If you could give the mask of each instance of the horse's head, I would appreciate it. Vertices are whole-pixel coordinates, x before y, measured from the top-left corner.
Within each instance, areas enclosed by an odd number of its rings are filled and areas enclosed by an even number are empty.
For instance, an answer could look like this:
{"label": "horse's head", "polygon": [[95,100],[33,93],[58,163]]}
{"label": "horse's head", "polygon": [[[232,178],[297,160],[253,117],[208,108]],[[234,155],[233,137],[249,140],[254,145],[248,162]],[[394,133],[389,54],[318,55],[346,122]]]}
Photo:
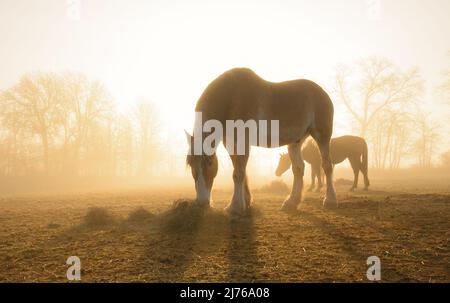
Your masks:
{"label": "horse's head", "polygon": [[291,162],[288,154],[286,153],[282,154],[280,154],[279,162],[275,173],[276,176],[279,177],[290,168],[291,164]]}
{"label": "horse's head", "polygon": [[193,147],[194,137],[186,133],[190,148],[190,152],[186,158],[186,164],[191,167],[191,172],[195,182],[195,186],[197,197],[197,202],[204,204],[209,204],[210,200],[212,187],[215,176],[216,177],[218,170],[218,162],[216,154],[210,155],[195,155],[193,151]]}

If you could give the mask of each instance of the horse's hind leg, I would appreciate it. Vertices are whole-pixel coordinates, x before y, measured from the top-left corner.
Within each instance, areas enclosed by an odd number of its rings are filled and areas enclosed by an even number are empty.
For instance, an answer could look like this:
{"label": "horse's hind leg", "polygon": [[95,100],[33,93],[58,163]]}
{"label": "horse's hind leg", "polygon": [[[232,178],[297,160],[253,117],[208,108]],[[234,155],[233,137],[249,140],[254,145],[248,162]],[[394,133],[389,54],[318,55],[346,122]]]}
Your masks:
{"label": "horse's hind leg", "polygon": [[283,202],[282,210],[291,211],[296,210],[298,205],[301,201],[302,197],[303,185],[303,181],[304,171],[305,165],[301,155],[301,148],[303,141],[302,139],[300,142],[288,145],[288,150],[292,165],[292,169],[294,177],[291,193],[287,199]]}
{"label": "horse's hind leg", "polygon": [[364,177],[364,190],[367,191],[370,185],[370,182],[368,176],[368,168],[366,166],[362,165],[361,171]]}
{"label": "horse's hind leg", "polygon": [[365,143],[361,157],[361,171],[364,177],[364,183],[365,185],[364,190],[368,190],[368,188],[370,185],[369,179],[368,176],[368,154],[367,143]]}
{"label": "horse's hind leg", "polygon": [[360,160],[358,159],[349,158],[350,163],[354,173],[354,181],[352,186],[350,189],[350,191],[354,191],[358,186],[358,184],[359,172],[361,168]]}
{"label": "horse's hind leg", "polygon": [[320,192],[323,186],[322,178],[322,174],[320,164],[317,164],[317,167],[315,164],[315,168],[318,181],[318,184],[316,189],[315,192],[318,193]]}
{"label": "horse's hind leg", "polygon": [[244,196],[247,209],[250,208],[252,201],[252,196],[249,188],[248,181],[248,176],[245,177],[244,186]]}
{"label": "horse's hind leg", "polygon": [[333,183],[333,167],[330,154],[330,143],[331,133],[326,136],[316,132],[311,134],[317,143],[321,154],[322,164],[323,169],[326,176],[326,180],[327,190],[325,198],[323,202],[324,207],[330,208],[334,208],[338,205],[335,191]]}

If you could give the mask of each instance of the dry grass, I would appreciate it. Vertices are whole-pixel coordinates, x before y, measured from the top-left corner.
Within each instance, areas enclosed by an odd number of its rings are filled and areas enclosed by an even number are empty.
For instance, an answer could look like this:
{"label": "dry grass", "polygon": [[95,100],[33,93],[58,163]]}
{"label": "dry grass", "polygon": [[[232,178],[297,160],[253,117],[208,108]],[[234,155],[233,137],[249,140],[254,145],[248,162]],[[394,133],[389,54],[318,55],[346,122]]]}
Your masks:
{"label": "dry grass", "polygon": [[0,281],[66,281],[66,259],[71,255],[79,256],[82,262],[82,281],[139,281],[156,282],[162,281],[209,282],[232,281],[283,281],[287,282],[310,281],[366,281],[366,258],[373,255],[380,256],[382,264],[382,281],[450,282],[450,193],[445,190],[432,192],[412,190],[402,192],[386,191],[375,183],[371,192],[348,193],[346,187],[338,188],[339,208],[334,211],[324,210],[321,205],[322,195],[308,193],[296,214],[284,214],[279,209],[285,194],[256,193],[252,214],[240,220],[231,221],[222,210],[230,200],[229,193],[218,193],[215,198],[214,208],[200,208],[192,204],[190,199],[176,200],[181,196],[190,196],[193,192],[132,191],[126,192],[77,195],[4,197],[0,202]]}
{"label": "dry grass", "polygon": [[88,228],[98,228],[105,227],[114,223],[115,219],[113,217],[108,211],[106,208],[94,207],[92,207],[88,209],[83,221],[82,225]]}
{"label": "dry grass", "polygon": [[280,180],[273,180],[268,184],[261,187],[257,192],[261,193],[270,194],[280,194],[287,195],[290,191],[290,190],[287,184]]}
{"label": "dry grass", "polygon": [[127,219],[127,223],[139,225],[140,224],[147,224],[151,222],[155,217],[155,215],[151,213],[142,207],[139,207],[133,211],[129,214]]}
{"label": "dry grass", "polygon": [[335,180],[335,185],[338,186],[351,186],[353,185],[353,181],[349,180],[350,179],[339,178]]}

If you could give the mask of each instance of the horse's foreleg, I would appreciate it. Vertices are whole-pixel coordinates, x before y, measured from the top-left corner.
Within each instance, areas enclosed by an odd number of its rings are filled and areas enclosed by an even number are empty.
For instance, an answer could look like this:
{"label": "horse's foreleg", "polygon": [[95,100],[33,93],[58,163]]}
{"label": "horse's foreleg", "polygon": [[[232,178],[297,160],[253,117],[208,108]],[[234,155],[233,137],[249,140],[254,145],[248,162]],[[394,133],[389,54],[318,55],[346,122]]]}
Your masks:
{"label": "horse's foreleg", "polygon": [[327,189],[326,196],[323,202],[324,207],[328,207],[333,208],[338,206],[337,201],[336,194],[333,183],[333,167],[330,154],[330,136],[324,137],[319,137],[315,140],[318,144],[320,150],[322,161],[322,165],[326,178]]}
{"label": "horse's foreleg", "polygon": [[362,171],[364,178],[364,190],[367,191],[370,185],[370,182],[368,176],[367,169],[363,170]]}
{"label": "horse's foreleg", "polygon": [[292,164],[292,169],[294,177],[292,189],[291,193],[287,199],[283,204],[282,209],[287,211],[296,210],[298,205],[301,201],[302,197],[303,185],[303,178],[305,165],[301,155],[301,142],[288,145],[288,150],[289,154]]}
{"label": "horse's foreleg", "polygon": [[252,197],[248,183],[248,176],[245,177],[244,186],[244,196],[247,209],[250,208],[252,201]]}
{"label": "horse's foreleg", "polygon": [[231,203],[227,206],[226,211],[233,215],[240,215],[244,213],[247,209],[249,204],[246,201],[246,167],[248,160],[248,154],[244,155],[232,155],[231,157],[234,169],[233,174],[234,187],[234,191]]}
{"label": "horse's foreleg", "polygon": [[367,163],[365,166],[362,162],[361,167],[361,171],[364,177],[364,190],[366,190],[367,191],[370,185],[370,182],[368,176],[368,172]]}

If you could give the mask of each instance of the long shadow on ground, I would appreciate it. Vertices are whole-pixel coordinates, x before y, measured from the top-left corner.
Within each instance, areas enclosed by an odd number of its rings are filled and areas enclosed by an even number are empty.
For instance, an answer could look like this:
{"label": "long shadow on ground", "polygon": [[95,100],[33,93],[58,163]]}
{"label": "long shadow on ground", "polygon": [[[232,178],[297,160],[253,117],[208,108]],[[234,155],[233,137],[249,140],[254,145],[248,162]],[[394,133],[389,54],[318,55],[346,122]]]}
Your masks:
{"label": "long shadow on ground", "polygon": [[254,282],[258,280],[258,266],[257,243],[254,219],[255,215],[255,209],[251,209],[249,216],[237,221],[231,223],[228,228],[228,248],[227,250],[229,263],[228,276],[228,281],[235,282]]}

